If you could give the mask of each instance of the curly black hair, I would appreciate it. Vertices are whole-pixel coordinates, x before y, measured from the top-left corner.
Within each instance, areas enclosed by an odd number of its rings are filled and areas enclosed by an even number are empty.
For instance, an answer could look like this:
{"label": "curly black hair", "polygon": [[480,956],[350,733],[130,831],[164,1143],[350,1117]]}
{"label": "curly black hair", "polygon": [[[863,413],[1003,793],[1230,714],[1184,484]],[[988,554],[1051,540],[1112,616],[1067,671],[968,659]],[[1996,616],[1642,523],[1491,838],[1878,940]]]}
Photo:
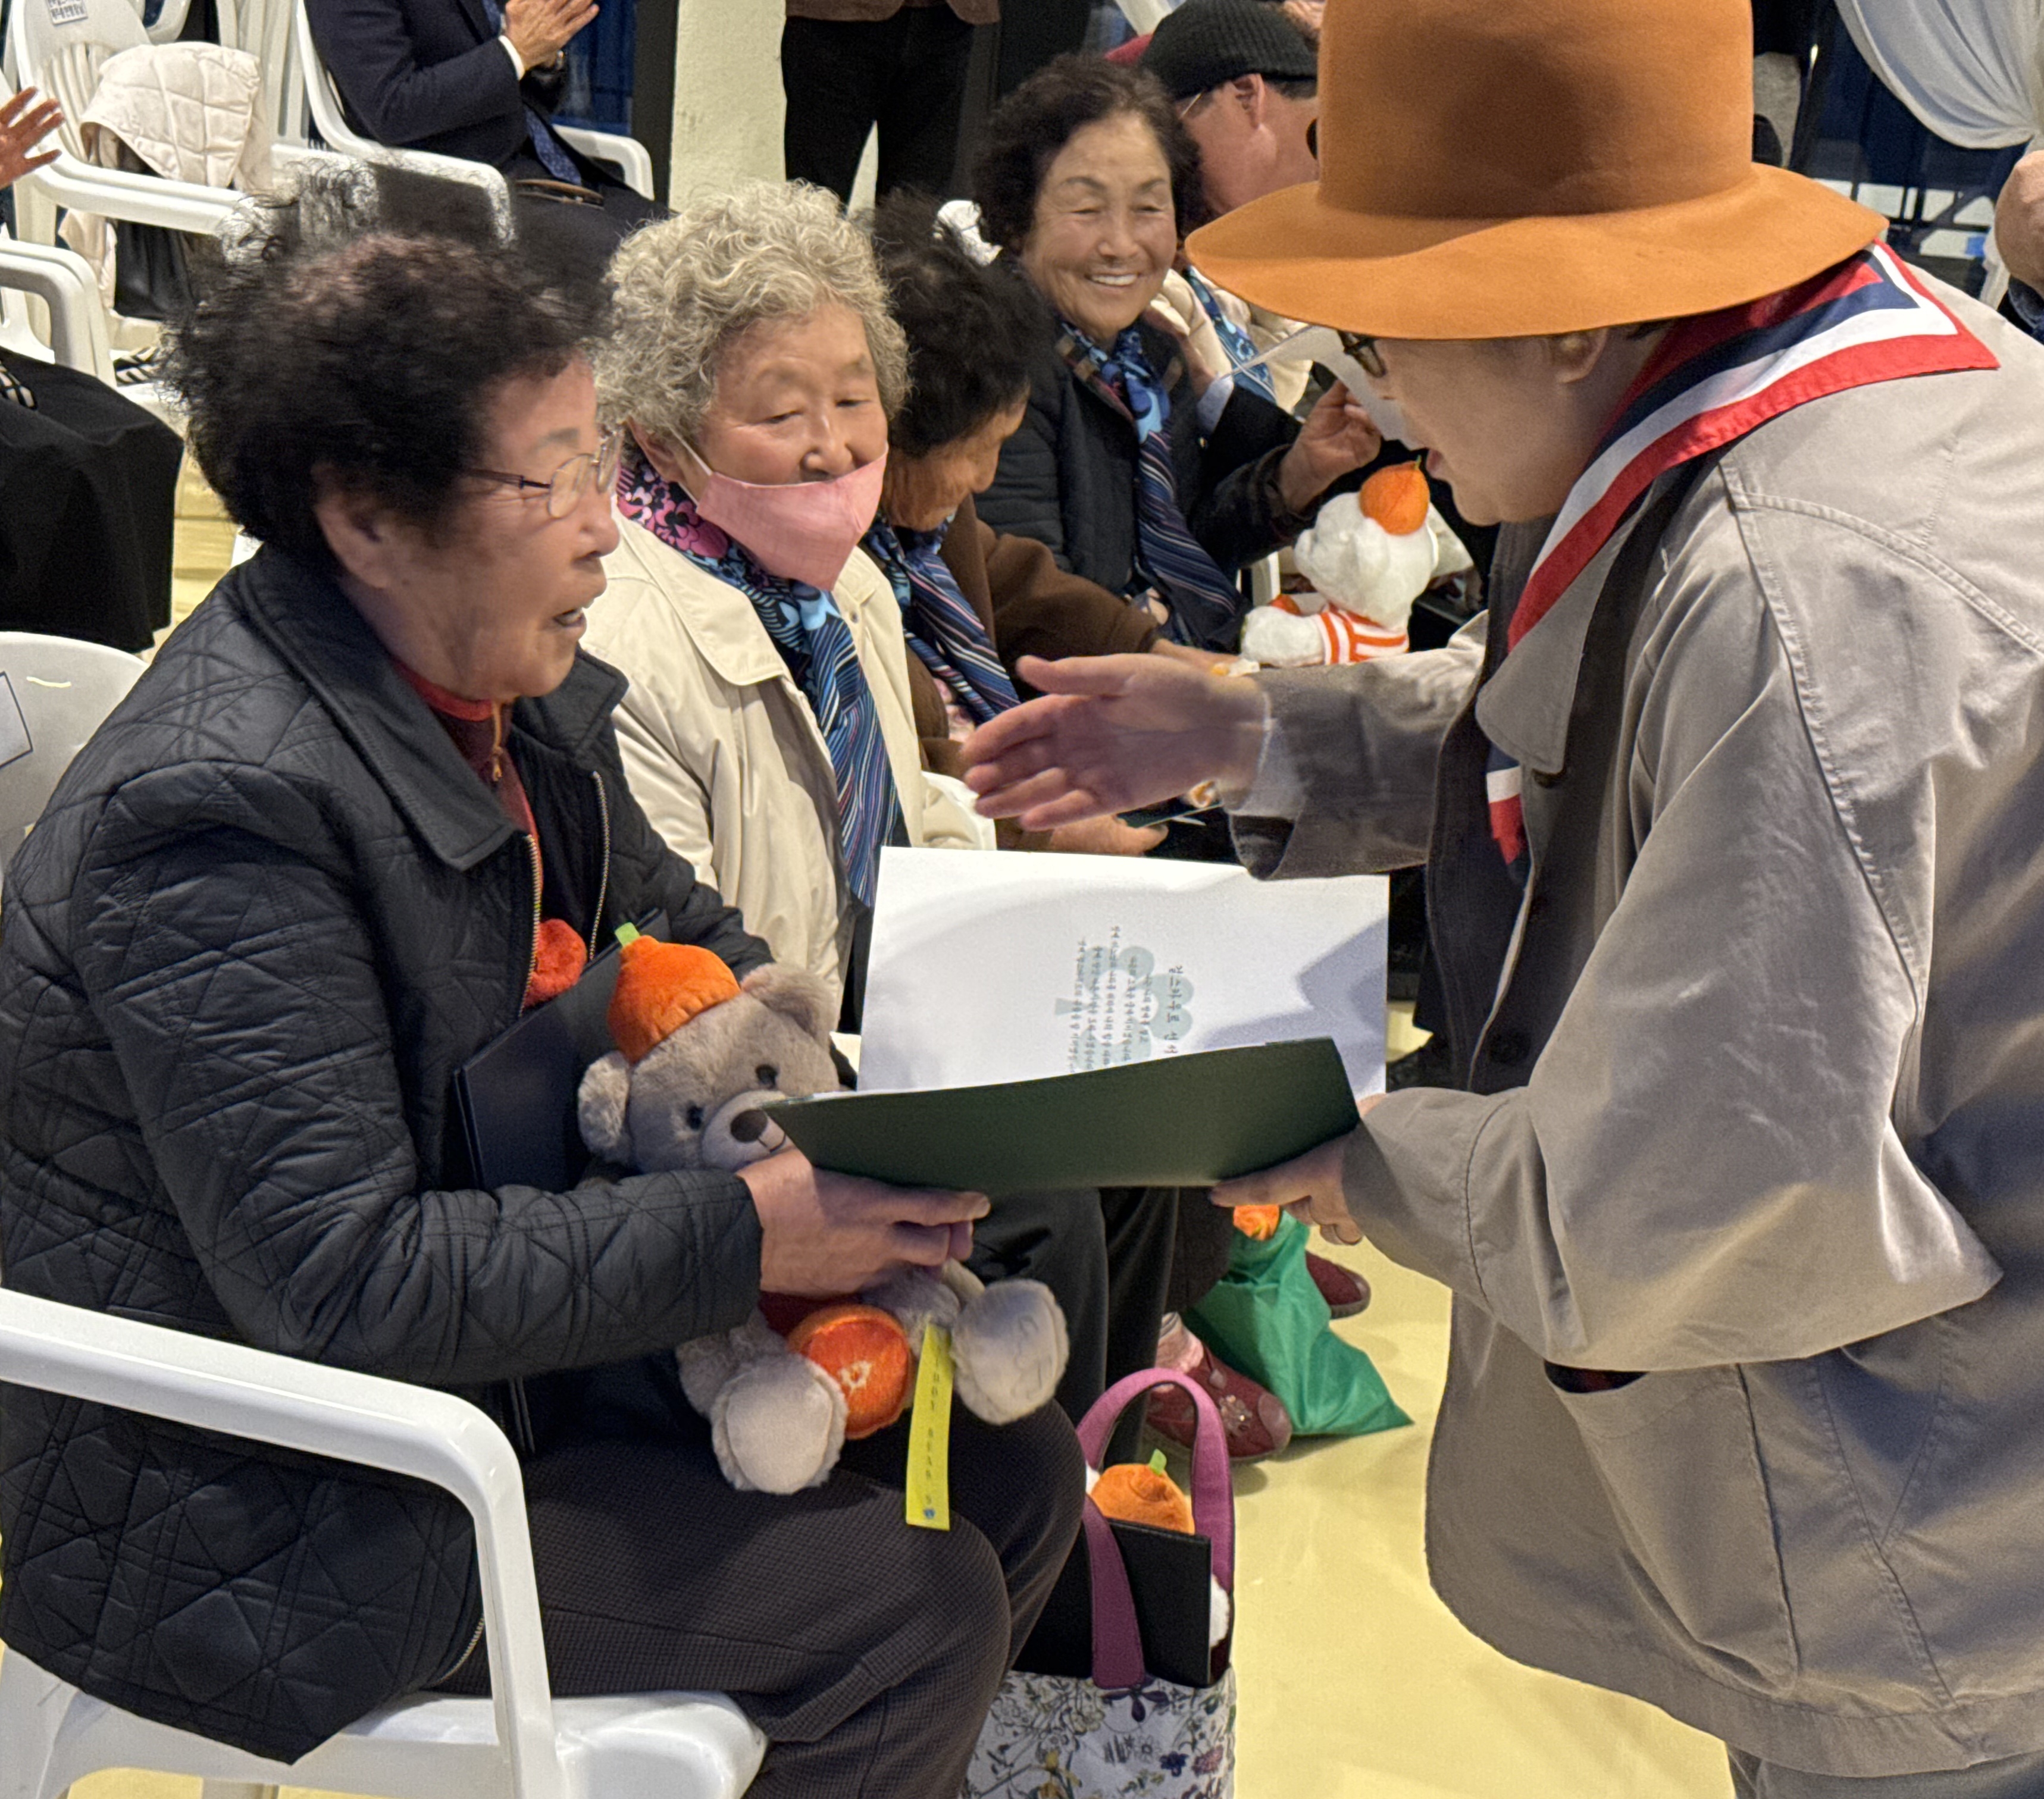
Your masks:
{"label": "curly black hair", "polygon": [[1055,59],[1015,90],[998,106],[989,120],[975,173],[974,197],[980,209],[980,228],[989,240],[1009,253],[1019,253],[1034,224],[1037,198],[1049,166],[1074,134],[1085,126],[1124,113],[1137,117],[1149,125],[1169,167],[1180,239],[1201,222],[1198,152],[1155,75],[1085,55],[1070,54]]}
{"label": "curly black hair", "polygon": [[893,314],[906,335],[909,351],[909,395],[890,422],[889,440],[895,451],[911,457],[923,457],[964,439],[1028,396],[1033,352],[1050,329],[1043,309],[1025,286],[1005,269],[984,266],[951,228],[939,219],[934,200],[900,191],[880,202],[868,224]]}
{"label": "curly black hair", "polygon": [[507,380],[559,373],[594,337],[604,324],[605,293],[598,283],[564,280],[553,259],[488,240],[379,228],[336,232],[306,195],[275,208],[264,228],[204,282],[198,300],[168,332],[168,378],[189,414],[188,440],[203,473],[233,519],[252,536],[328,568],[332,561],[313,508],[317,485],[328,480],[378,500],[429,532],[446,524],[462,474],[484,458],[487,408]]}

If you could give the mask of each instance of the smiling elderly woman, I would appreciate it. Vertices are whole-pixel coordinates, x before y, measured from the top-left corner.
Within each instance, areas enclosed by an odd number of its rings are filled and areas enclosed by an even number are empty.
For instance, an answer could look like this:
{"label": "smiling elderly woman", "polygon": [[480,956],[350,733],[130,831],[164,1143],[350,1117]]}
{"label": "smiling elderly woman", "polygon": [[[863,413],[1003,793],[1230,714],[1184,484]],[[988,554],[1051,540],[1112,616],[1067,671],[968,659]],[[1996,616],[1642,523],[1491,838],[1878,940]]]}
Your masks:
{"label": "smiling elderly woman", "polygon": [[[902,1527],[904,1427],[854,1444],[824,1486],[776,1498],[733,1491],[678,1385],[672,1346],[750,1317],[759,1291],[829,1294],[965,1249],[975,1197],[909,1193],[818,1172],[787,1151],[742,1170],[584,1180],[567,1191],[477,1185],[450,1103],[455,1072],[624,923],[663,910],[677,939],[708,947],[756,981],[767,949],[656,836],[626,788],[609,719],[624,683],[577,648],[617,535],[585,343],[600,323],[595,306],[548,287],[515,251],[376,233],[332,247],[279,241],[229,274],[176,336],[176,366],[205,474],[263,550],[217,587],[72,765],[10,873],[0,953],[0,1225],[10,1288],[474,1396],[519,1437],[549,1667],[557,1694],[724,1688],[771,1740],[756,1793],[955,1795],[983,1713],[1076,1533],[1081,1468],[1070,1429],[1052,1413],[994,1432],[953,1423],[953,1532]],[[17,1390],[0,1410],[0,1634],[17,1654],[125,1709],[286,1760],[403,1693],[484,1687],[474,1548],[459,1506],[413,1483]]]}
{"label": "smiling elderly woman", "polygon": [[1174,642],[1224,651],[1235,648],[1247,603],[1235,586],[1239,567],[1293,540],[1330,483],[1374,457],[1381,441],[1341,387],[1330,390],[1301,426],[1245,382],[1238,382],[1208,427],[1199,419],[1193,364],[1151,310],[1173,267],[1198,181],[1197,152],[1154,76],[1076,55],[1057,59],[1011,94],[991,119],[975,186],[982,229],[1032,289],[1051,324],[1034,368],[1028,409],[978,510],[993,529],[1038,537],[1066,568],[1155,612]]}
{"label": "smiling elderly woman", "polygon": [[840,988],[856,967],[883,844],[973,846],[985,833],[963,800],[926,777],[920,758],[901,617],[887,578],[857,547],[878,508],[886,466],[889,419],[906,389],[907,354],[869,244],[821,190],[762,182],[704,199],[628,240],[615,263],[617,326],[597,359],[602,416],[628,432],[618,494],[621,541],[609,560],[610,596],[594,620],[590,647],[631,678],[618,728],[633,791],[670,847],[709,870],[777,953]]}

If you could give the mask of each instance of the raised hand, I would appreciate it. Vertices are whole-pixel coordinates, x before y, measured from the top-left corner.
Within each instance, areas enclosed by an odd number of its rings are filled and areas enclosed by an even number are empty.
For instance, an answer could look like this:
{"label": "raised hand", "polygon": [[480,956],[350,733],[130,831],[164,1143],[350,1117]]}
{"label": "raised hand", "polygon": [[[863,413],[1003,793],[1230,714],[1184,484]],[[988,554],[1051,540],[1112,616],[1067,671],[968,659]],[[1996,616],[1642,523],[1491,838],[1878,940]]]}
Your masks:
{"label": "raised hand", "polygon": [[816,1170],[798,1150],[789,1149],[743,1167],[737,1176],[750,1188],[762,1227],[760,1280],[763,1291],[810,1297],[824,1297],[862,1291],[889,1273],[912,1264],[935,1268],[970,1252],[972,1221],[986,1214],[989,1204],[982,1195],[893,1187],[878,1182]]}
{"label": "raised hand", "polygon": [[597,17],[598,8],[590,0],[506,0],[503,11],[503,30],[528,70],[552,63],[570,40]]}
{"label": "raised hand", "polygon": [[36,89],[29,86],[0,105],[0,190],[10,186],[26,173],[53,162],[60,152],[56,148],[33,155],[36,144],[63,123],[63,114],[56,102],[40,99]]}
{"label": "raised hand", "polygon": [[1000,715],[978,729],[962,746],[968,781],[987,817],[1016,816],[1024,829],[1045,830],[1172,799],[1209,780],[1224,788],[1244,788],[1253,781],[1261,754],[1266,704],[1252,682],[1210,674],[1180,662],[1153,655],[1132,654],[1050,662],[1025,657],[1017,672],[1045,696]]}
{"label": "raised hand", "polygon": [[1339,382],[1323,395],[1302,424],[1299,435],[1280,464],[1279,481],[1282,499],[1294,514],[1304,515],[1333,481],[1374,459],[1382,449],[1383,439],[1365,410]]}

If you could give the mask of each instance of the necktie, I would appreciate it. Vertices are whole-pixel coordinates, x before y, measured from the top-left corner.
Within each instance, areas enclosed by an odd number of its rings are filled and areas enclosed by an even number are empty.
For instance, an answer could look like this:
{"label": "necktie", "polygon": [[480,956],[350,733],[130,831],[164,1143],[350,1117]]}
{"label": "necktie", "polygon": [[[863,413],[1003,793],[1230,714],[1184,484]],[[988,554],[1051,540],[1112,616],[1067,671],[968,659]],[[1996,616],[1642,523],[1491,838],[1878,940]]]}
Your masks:
{"label": "necktie", "polygon": [[[556,136],[545,117],[536,109],[527,104],[524,108],[528,136],[538,160],[554,178],[576,186],[586,185],[583,176],[561,140]],[[504,13],[499,0],[481,0],[492,30],[501,33]]]}
{"label": "necktie", "polygon": [[1169,428],[1170,399],[1147,360],[1135,328],[1121,332],[1111,351],[1104,351],[1069,325],[1059,339],[1058,350],[1078,377],[1132,420],[1137,433],[1137,535],[1139,570],[1157,589],[1170,608],[1170,635],[1177,641],[1220,651],[1236,646],[1246,603],[1239,591],[1194,536],[1178,504]]}

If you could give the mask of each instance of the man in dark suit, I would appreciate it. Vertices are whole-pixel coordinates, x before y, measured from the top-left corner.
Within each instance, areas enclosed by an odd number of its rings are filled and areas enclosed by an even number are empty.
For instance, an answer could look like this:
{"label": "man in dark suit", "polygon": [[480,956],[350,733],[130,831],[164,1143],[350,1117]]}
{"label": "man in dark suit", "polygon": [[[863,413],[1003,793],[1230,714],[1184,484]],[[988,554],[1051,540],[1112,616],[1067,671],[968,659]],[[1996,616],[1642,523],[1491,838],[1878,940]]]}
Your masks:
{"label": "man in dark suit", "polygon": [[353,126],[381,144],[485,162],[502,171],[521,201],[521,224],[545,228],[604,258],[632,228],[665,211],[569,147],[549,122],[562,83],[564,47],[597,15],[593,0],[306,0],[313,34]]}

